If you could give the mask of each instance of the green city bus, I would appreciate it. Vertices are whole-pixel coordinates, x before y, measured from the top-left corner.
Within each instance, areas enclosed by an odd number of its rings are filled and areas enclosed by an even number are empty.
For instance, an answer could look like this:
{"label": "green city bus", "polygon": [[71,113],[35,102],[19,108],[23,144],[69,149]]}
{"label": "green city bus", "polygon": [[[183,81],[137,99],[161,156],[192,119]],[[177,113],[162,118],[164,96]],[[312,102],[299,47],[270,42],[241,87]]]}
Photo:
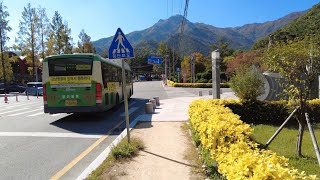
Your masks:
{"label": "green city bus", "polygon": [[[52,114],[57,113],[69,113],[92,112],[100,112],[105,111],[123,102],[124,98],[124,94],[122,88],[122,72],[121,59],[107,59],[95,54],[66,54],[62,55],[47,56],[43,62],[43,90],[44,112]],[[131,70],[128,64],[125,62],[125,70],[126,82],[125,91],[128,95],[128,99],[133,93],[133,85],[131,75]]]}

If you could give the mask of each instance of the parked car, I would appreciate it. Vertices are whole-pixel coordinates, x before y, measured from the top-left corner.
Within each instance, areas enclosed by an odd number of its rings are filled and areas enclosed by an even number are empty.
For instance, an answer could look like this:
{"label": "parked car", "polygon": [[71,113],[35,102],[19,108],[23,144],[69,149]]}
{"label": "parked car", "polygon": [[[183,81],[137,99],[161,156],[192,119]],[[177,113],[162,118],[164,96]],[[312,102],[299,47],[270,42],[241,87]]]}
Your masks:
{"label": "parked car", "polygon": [[29,82],[28,84],[27,82],[27,86],[26,93],[28,95],[43,95],[43,89],[42,82]]}
{"label": "parked car", "polygon": [[[6,87],[6,93],[14,92],[18,92],[21,93],[25,92],[26,88],[25,86],[18,84],[13,83],[11,84],[7,84]],[[0,83],[0,93],[3,94],[5,93],[4,88],[4,83]]]}

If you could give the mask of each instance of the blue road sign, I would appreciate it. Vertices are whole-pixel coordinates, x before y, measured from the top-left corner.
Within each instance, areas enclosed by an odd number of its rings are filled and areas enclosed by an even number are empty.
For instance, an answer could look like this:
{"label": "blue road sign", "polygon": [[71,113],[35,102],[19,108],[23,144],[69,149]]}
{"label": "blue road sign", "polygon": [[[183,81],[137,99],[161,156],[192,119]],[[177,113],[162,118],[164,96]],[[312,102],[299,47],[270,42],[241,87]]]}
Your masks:
{"label": "blue road sign", "polygon": [[129,58],[134,58],[134,52],[133,48],[125,36],[125,35],[120,28],[118,28],[113,40],[109,49],[109,59]]}
{"label": "blue road sign", "polygon": [[149,64],[162,64],[162,57],[160,56],[154,55],[150,55],[147,57],[148,63]]}
{"label": "blue road sign", "polygon": [[180,68],[178,66],[176,69],[176,72],[180,72]]}

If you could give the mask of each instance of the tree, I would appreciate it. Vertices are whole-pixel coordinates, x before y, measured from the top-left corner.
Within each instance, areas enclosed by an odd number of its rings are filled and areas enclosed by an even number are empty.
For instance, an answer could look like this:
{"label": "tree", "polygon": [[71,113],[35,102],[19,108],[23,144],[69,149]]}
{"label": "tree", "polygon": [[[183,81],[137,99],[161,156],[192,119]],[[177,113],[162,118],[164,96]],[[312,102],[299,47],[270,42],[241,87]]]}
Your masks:
{"label": "tree", "polygon": [[7,62],[9,61],[5,61],[4,54],[4,49],[6,49],[6,43],[9,39],[8,35],[7,37],[7,32],[11,31],[11,27],[9,26],[8,25],[9,20],[5,20],[9,17],[9,14],[7,10],[6,12],[7,7],[3,5],[3,2],[0,2],[0,42],[1,60],[1,71],[0,75],[1,79],[3,79],[5,87],[6,87],[6,82],[10,76],[8,76],[10,72],[8,66],[11,64]]}
{"label": "tree", "polygon": [[220,63],[221,72],[225,72],[227,68],[226,64],[224,60],[225,57],[232,56],[234,53],[235,52],[234,49],[229,48],[230,43],[225,41],[222,39],[221,38],[218,45],[213,44],[211,47],[212,52],[213,51],[217,49],[221,50],[220,51],[221,65]]}
{"label": "tree", "polygon": [[233,58],[230,59],[226,58],[225,59],[225,60],[227,67],[226,71],[228,75],[230,75],[234,74],[237,69],[241,66],[245,66],[250,67],[253,65],[258,66],[256,67],[261,67],[262,71],[263,70],[267,69],[265,68],[263,63],[264,53],[262,50],[254,50],[256,51],[242,52],[240,53]]}
{"label": "tree", "polygon": [[63,54],[72,54],[73,42],[72,44],[71,30],[68,26],[68,23],[66,22],[64,22],[63,27],[62,34],[63,50]]}
{"label": "tree", "polygon": [[91,41],[91,37],[85,33],[84,29],[82,29],[78,37],[79,37],[80,41],[78,41],[78,47],[76,48],[76,52],[81,53],[94,53],[96,52],[95,48],[92,43]]}
{"label": "tree", "polygon": [[297,39],[293,41],[283,42],[276,42],[269,50],[267,57],[267,65],[272,71],[280,73],[286,80],[289,85],[284,88],[289,97],[290,102],[295,106],[300,106],[297,118],[299,125],[299,134],[297,142],[296,151],[298,156],[301,156],[301,146],[303,134],[304,127],[306,122],[305,118],[306,106],[306,100],[308,99],[310,91],[310,85],[313,80],[319,75],[320,71],[320,52],[319,48],[320,42],[319,37],[307,37],[303,39]]}
{"label": "tree", "polygon": [[41,50],[41,58],[44,59],[45,57],[46,44],[46,40],[48,36],[50,28],[49,21],[49,20],[46,14],[46,9],[41,7],[38,7],[37,11],[38,17],[37,28],[38,32],[38,36],[40,44]]}
{"label": "tree", "polygon": [[28,3],[27,7],[24,7],[24,11],[22,13],[22,19],[20,20],[19,27],[18,37],[16,40],[17,45],[14,46],[16,50],[20,50],[22,55],[26,55],[31,58],[32,64],[32,74],[33,80],[35,77],[35,55],[38,49],[37,50],[36,41],[37,26],[38,20],[38,16],[35,8],[32,8],[30,3]]}
{"label": "tree", "polygon": [[56,10],[55,13],[52,19],[50,26],[49,38],[47,42],[47,55],[60,54],[68,54],[72,53],[72,39],[70,34],[71,30],[68,26],[67,22],[63,23],[63,19],[61,15]]}

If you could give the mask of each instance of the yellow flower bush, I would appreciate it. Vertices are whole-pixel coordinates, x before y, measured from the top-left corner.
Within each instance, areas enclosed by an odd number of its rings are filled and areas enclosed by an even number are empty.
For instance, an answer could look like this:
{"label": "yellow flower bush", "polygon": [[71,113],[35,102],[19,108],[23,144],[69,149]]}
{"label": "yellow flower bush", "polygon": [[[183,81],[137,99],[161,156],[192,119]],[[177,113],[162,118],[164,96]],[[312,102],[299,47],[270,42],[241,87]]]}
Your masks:
{"label": "yellow flower bush", "polygon": [[218,163],[218,172],[228,179],[236,180],[239,179],[247,179],[262,180],[277,179],[281,180],[286,179],[290,180],[295,179],[316,179],[316,176],[308,176],[303,173],[305,172],[298,172],[296,169],[289,167],[288,159],[269,150],[263,150],[259,149],[257,144],[252,141],[252,137],[253,129],[247,124],[241,121],[239,116],[235,114],[228,108],[223,105],[233,103],[240,103],[240,101],[234,100],[205,100],[201,99],[191,103],[189,109],[189,115],[192,126],[200,138],[201,144],[202,146],[210,151],[211,157]]}

